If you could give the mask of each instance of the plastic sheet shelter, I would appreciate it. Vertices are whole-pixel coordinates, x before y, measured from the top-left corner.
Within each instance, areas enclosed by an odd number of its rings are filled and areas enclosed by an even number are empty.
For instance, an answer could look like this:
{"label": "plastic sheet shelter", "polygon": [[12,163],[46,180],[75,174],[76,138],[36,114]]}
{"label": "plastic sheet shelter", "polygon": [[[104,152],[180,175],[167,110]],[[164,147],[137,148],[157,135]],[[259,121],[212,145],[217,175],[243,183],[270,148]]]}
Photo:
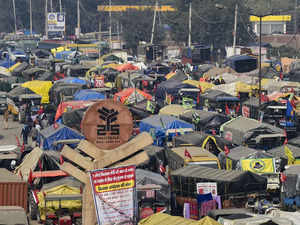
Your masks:
{"label": "plastic sheet shelter", "polygon": [[[73,139],[84,139],[85,137],[80,133],[62,124],[55,124],[53,125],[48,127],[42,130],[38,133],[38,142],[43,150],[60,150],[63,146],[63,144],[54,145],[54,141]],[[76,147],[73,144],[72,147]]]}
{"label": "plastic sheet shelter", "polygon": [[154,144],[158,145],[162,145],[166,139],[169,140],[174,136],[189,132],[192,132],[194,129],[194,125],[191,124],[176,118],[176,117],[165,115],[154,115],[149,117],[142,120],[139,125],[140,127],[140,132],[147,132],[151,134],[154,140]]}
{"label": "plastic sheet shelter", "polygon": [[122,91],[115,94],[114,97],[114,101],[118,101],[124,104],[132,104],[140,102],[146,99],[147,100],[151,100],[152,98],[153,97],[149,94],[138,89],[134,88],[129,88],[122,90]]}
{"label": "plastic sheet shelter", "polygon": [[[269,150],[268,149],[268,154],[274,155],[272,156],[276,158],[282,160],[281,163],[281,167],[284,168],[284,166],[288,164],[288,156],[287,156],[284,148],[285,148],[284,144],[283,146],[276,147]],[[291,151],[292,155],[295,159],[294,165],[295,164],[300,164],[300,147],[291,144],[287,144],[286,147]]]}
{"label": "plastic sheet shelter", "polygon": [[60,103],[57,109],[55,117],[55,121],[57,121],[61,116],[64,112],[70,111],[76,109],[84,108],[89,106],[95,103],[97,101],[68,101]]}
{"label": "plastic sheet shelter", "polygon": [[138,70],[140,69],[138,67],[133,65],[129,63],[125,64],[123,64],[115,66],[114,69],[115,69],[121,72],[129,71],[133,71]]}
{"label": "plastic sheet shelter", "polygon": [[198,221],[177,216],[173,216],[163,213],[157,213],[155,214],[150,216],[144,219],[139,222],[139,225],[168,225],[175,224],[194,225],[222,225],[213,219],[207,216]]}
{"label": "plastic sheet shelter", "polygon": [[88,83],[88,81],[78,78],[74,77],[66,77],[68,78],[61,79],[55,82],[58,83],[63,83],[74,84],[78,84],[87,85]]}
{"label": "plastic sheet shelter", "polygon": [[169,115],[173,116],[178,117],[186,111],[188,110],[186,109],[181,105],[175,104],[170,104],[172,105],[167,105],[160,109],[159,114],[162,115]]}
{"label": "plastic sheet shelter", "polygon": [[107,98],[105,96],[105,95],[99,92],[92,90],[86,89],[81,90],[77,91],[74,95],[74,100],[77,101],[82,101],[95,100],[99,100]]}
{"label": "plastic sheet shelter", "polygon": [[29,81],[22,84],[21,86],[27,88],[31,90],[35,93],[41,96],[42,96],[41,103],[49,103],[49,90],[50,90],[52,86],[52,82],[50,81],[41,81],[35,80],[33,81]]}
{"label": "plastic sheet shelter", "polygon": [[242,55],[238,56],[233,56],[227,59],[225,63],[225,64],[239,73],[249,72],[254,70],[257,69],[257,58],[250,56],[245,55]]}
{"label": "plastic sheet shelter", "polygon": [[202,89],[201,90],[201,92],[205,92],[205,91],[214,87],[215,85],[211,83],[206,82],[202,82],[194,80],[187,80],[183,81],[184,84],[188,84],[194,86],[196,88]]}
{"label": "plastic sheet shelter", "polygon": [[192,197],[196,192],[196,183],[205,182],[216,182],[217,184],[218,195],[221,195],[242,193],[247,194],[251,192],[265,192],[267,185],[267,179],[248,171],[227,170],[223,170],[200,166],[198,165],[188,165],[188,166],[181,168],[171,172],[171,178],[173,186],[173,190],[176,195],[183,196],[188,196]]}
{"label": "plastic sheet shelter", "polygon": [[263,149],[267,150],[275,146],[283,145],[282,144],[285,138],[283,130],[274,126],[264,123],[262,123],[257,120],[252,119],[240,116],[229,121],[223,124],[220,129],[222,136],[227,140],[231,141],[235,144],[240,145],[248,145],[248,147],[255,148]]}

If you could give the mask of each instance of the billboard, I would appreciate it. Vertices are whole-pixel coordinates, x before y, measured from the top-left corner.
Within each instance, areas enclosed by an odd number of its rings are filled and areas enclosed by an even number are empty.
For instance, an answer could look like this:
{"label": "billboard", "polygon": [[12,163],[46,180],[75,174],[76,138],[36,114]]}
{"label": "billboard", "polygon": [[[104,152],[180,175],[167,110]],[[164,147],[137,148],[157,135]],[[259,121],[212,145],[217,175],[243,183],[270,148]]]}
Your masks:
{"label": "billboard", "polygon": [[96,170],[90,172],[90,179],[92,187],[94,200],[96,211],[98,221],[99,225],[107,225],[122,224],[131,225],[136,224],[137,209],[136,192],[136,185],[135,166],[126,166],[124,167],[112,168],[108,169]]}
{"label": "billboard", "polygon": [[63,13],[58,13],[50,12],[52,13],[48,13],[48,32],[58,32],[65,31],[65,14]]}

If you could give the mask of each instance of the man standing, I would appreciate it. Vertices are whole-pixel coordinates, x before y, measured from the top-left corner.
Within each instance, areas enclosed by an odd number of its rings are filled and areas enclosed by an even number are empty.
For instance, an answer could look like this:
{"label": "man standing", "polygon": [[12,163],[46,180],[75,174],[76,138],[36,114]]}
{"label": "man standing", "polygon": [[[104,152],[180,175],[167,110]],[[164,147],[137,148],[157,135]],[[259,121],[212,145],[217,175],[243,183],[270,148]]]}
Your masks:
{"label": "man standing", "polygon": [[6,109],[3,116],[4,124],[4,128],[7,129],[8,129],[8,122],[9,114],[8,109]]}
{"label": "man standing", "polygon": [[31,127],[27,124],[26,123],[22,129],[21,134],[21,135],[23,138],[23,144],[26,145],[28,144],[28,137],[31,130]]}

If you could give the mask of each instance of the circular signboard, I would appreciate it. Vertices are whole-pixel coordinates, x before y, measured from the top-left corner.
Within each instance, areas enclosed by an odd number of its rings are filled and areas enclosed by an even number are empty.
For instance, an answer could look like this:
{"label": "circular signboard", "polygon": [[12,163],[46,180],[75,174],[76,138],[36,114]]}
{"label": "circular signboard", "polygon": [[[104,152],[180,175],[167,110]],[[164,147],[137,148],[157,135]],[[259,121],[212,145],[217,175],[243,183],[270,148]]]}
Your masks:
{"label": "circular signboard", "polygon": [[133,128],[133,120],[130,112],[127,107],[118,102],[112,101],[114,100],[106,99],[98,102],[89,107],[90,108],[86,111],[82,121],[81,128],[82,132],[88,141],[93,143],[101,149],[113,149],[119,146],[128,141],[132,134]]}

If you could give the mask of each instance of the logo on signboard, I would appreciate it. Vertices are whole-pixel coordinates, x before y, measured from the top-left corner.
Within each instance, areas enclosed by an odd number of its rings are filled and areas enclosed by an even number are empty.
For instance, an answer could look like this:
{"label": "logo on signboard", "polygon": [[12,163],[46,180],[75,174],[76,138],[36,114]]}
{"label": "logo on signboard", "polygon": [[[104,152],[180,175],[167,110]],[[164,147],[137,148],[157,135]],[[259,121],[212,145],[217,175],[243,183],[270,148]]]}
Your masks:
{"label": "logo on signboard", "polygon": [[113,109],[110,109],[110,110],[104,107],[103,107],[97,111],[100,113],[99,118],[106,122],[106,124],[104,125],[98,125],[98,127],[97,134],[101,136],[102,135],[106,135],[109,131],[110,133],[110,135],[119,135],[120,133],[120,125],[118,124],[113,124],[117,119],[119,112]]}
{"label": "logo on signboard", "polygon": [[253,160],[250,162],[250,168],[253,170],[258,172],[263,171],[266,165],[264,161],[257,159]]}
{"label": "logo on signboard", "polygon": [[111,149],[115,148],[128,141],[132,134],[133,128],[133,122],[131,114],[127,107],[122,104],[118,102],[114,102],[111,98],[106,100],[102,100],[95,103],[89,107],[84,116],[81,124],[82,132],[88,141],[92,142],[101,149]]}
{"label": "logo on signboard", "polygon": [[51,20],[55,20],[56,17],[55,14],[51,13],[49,14],[48,15],[48,19]]}

